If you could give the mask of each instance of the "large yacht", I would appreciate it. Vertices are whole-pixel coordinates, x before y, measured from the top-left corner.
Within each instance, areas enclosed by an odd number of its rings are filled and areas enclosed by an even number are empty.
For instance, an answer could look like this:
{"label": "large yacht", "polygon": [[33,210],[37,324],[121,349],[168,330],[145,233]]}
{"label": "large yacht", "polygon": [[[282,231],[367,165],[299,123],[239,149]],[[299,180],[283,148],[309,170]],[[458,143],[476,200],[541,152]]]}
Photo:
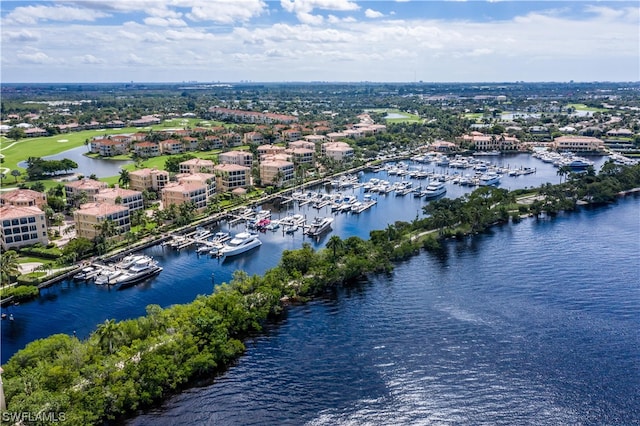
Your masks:
{"label": "large yacht", "polygon": [[501,176],[495,172],[489,171],[489,172],[482,174],[479,178],[479,185],[483,186],[487,186],[498,185],[500,182]]}
{"label": "large yacht", "polygon": [[237,234],[218,251],[218,255],[228,257],[240,254],[260,246],[263,243],[258,239],[258,235],[247,232],[242,232]]}
{"label": "large yacht", "polygon": [[428,186],[423,190],[420,195],[428,199],[438,197],[446,193],[447,189],[444,183],[439,181],[433,181],[428,184]]}
{"label": "large yacht", "polygon": [[125,270],[116,278],[112,284],[117,284],[119,289],[125,288],[161,272],[164,269],[158,265],[156,260],[148,256],[142,256],[134,262],[130,267]]}
{"label": "large yacht", "polygon": [[314,219],[305,233],[310,236],[318,236],[332,228],[331,225],[334,219],[330,217],[316,217]]}

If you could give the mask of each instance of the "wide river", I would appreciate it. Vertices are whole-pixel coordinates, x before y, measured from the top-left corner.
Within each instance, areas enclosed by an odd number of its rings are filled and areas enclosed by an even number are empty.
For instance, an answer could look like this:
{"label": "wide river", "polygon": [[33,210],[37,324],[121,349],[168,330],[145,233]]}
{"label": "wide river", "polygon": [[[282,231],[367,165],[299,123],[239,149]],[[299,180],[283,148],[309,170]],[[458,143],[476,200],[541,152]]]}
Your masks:
{"label": "wide river", "polygon": [[[627,198],[612,206],[495,228],[490,233],[447,244],[441,256],[424,253],[398,266],[392,275],[376,277],[312,303],[290,309],[284,321],[271,325],[264,335],[248,343],[247,353],[228,371],[209,385],[185,391],[159,408],[133,419],[130,424],[424,424],[531,423],[626,424],[640,422],[640,262],[640,198]],[[196,255],[191,249],[179,252],[158,245],[145,250],[160,261],[165,270],[155,279],[123,291],[67,281],[43,291],[39,300],[4,309],[16,319],[2,322],[2,363],[31,340],[57,333],[75,333],[83,339],[106,318],[124,319],[142,315],[147,304],[185,303],[231,277],[236,268],[259,274],[276,264],[283,249],[297,248],[304,240],[321,249],[331,233],[318,242],[277,232],[263,234],[260,249],[227,262]],[[412,221],[426,201],[410,197],[379,196],[377,205],[359,215],[336,214],[333,228],[336,235],[368,237],[368,232],[399,220]],[[503,178],[501,186],[510,189],[559,181],[556,169],[525,154],[490,160],[511,167],[537,167],[536,175]],[[276,218],[299,211],[309,217],[331,214],[308,206],[273,212]],[[447,183],[449,197],[458,197],[469,189]],[[361,182],[371,177],[401,179],[382,172],[361,176]],[[343,191],[362,196],[361,189]]]}

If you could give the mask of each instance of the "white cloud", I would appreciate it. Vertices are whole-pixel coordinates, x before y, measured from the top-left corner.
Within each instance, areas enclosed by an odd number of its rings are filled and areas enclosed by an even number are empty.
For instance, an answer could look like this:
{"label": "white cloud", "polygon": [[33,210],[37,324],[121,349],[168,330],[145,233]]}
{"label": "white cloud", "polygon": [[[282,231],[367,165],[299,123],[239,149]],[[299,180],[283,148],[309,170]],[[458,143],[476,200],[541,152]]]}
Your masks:
{"label": "white cloud", "polygon": [[366,9],[365,14],[366,17],[369,18],[376,19],[374,18],[379,18],[384,16],[384,14],[378,11],[377,11],[370,9]]}
{"label": "white cloud", "polygon": [[243,22],[260,15],[266,10],[266,3],[261,0],[218,0],[196,1],[190,0],[181,1],[175,0],[184,5],[191,5],[191,12],[185,16],[194,21],[209,21],[228,24],[236,22]]}
{"label": "white cloud", "polygon": [[5,24],[11,24],[32,25],[36,24],[40,21],[61,21],[65,22],[74,21],[95,21],[96,19],[109,16],[109,14],[94,10],[64,6],[47,6],[40,5],[36,6],[28,6],[18,7],[11,11],[5,18]]}
{"label": "white cloud", "polygon": [[309,25],[319,26],[320,25],[324,22],[324,19],[322,15],[315,15],[308,13],[302,12],[298,12],[297,16],[301,23]]}
{"label": "white cloud", "polygon": [[88,54],[81,57],[77,58],[76,59],[85,64],[104,64],[107,62],[106,61],[93,55],[89,54]]}
{"label": "white cloud", "polygon": [[45,53],[41,51],[35,50],[31,50],[24,51],[17,53],[16,57],[22,62],[32,64],[42,64],[40,65],[52,64],[56,62],[56,60]]}
{"label": "white cloud", "polygon": [[[339,11],[351,11],[358,10],[360,7],[354,2],[347,0],[281,0],[281,5],[284,10],[291,13],[295,13],[297,18],[303,23],[313,25],[319,25],[322,23],[323,19],[321,15],[313,15],[312,13],[315,9]],[[338,19],[335,16],[332,20]]]}
{"label": "white cloud", "polygon": [[40,38],[39,34],[23,29],[19,31],[11,31],[7,32],[2,36],[5,41],[16,43],[17,42],[37,42]]}
{"label": "white cloud", "polygon": [[151,26],[174,27],[182,27],[187,26],[186,22],[181,19],[171,18],[153,17],[149,17],[144,19],[144,24]]}

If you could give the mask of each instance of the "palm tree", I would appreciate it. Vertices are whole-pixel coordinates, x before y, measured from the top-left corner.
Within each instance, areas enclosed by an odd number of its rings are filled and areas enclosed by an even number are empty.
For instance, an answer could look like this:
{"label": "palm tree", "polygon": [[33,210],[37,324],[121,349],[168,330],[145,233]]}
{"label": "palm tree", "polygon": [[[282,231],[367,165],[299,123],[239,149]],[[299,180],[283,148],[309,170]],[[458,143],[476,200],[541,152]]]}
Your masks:
{"label": "palm tree", "polygon": [[15,251],[9,250],[0,256],[0,270],[1,280],[2,284],[10,284],[11,278],[20,274],[20,269],[18,261],[18,255]]}
{"label": "palm tree", "polygon": [[557,173],[560,177],[560,183],[562,183],[562,181],[563,177],[569,175],[572,171],[572,169],[567,165],[563,165],[558,168]]}
{"label": "palm tree", "polygon": [[122,186],[123,187],[128,187],[130,183],[130,176],[129,171],[125,169],[121,169],[120,172],[118,181]]}
{"label": "palm tree", "polygon": [[120,330],[115,321],[115,319],[106,319],[103,323],[99,324],[96,330],[96,333],[98,336],[99,345],[103,348],[108,346],[108,353],[110,354],[114,352],[114,346],[117,342],[123,335],[122,330]]}
{"label": "palm tree", "polygon": [[14,177],[15,181],[16,184],[17,182],[17,180],[20,175],[21,175],[21,171],[16,169],[14,169],[10,172],[13,177]]}
{"label": "palm tree", "polygon": [[328,241],[326,245],[326,248],[332,250],[332,258],[335,264],[336,261],[337,250],[344,248],[344,243],[341,238],[337,235],[333,235]]}

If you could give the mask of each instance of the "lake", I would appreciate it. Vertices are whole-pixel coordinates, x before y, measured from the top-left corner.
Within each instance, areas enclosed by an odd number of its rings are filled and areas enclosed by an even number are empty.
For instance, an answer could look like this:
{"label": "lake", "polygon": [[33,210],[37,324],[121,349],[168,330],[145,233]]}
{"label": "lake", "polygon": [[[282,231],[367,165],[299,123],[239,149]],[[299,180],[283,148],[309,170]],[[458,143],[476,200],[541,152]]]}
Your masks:
{"label": "lake", "polygon": [[[41,157],[46,160],[60,160],[67,158],[77,163],[79,168],[73,170],[74,173],[78,173],[87,176],[94,174],[99,178],[115,176],[119,175],[121,167],[127,164],[132,164],[131,160],[116,160],[96,159],[88,157],[82,154],[87,153],[87,147],[80,146],[55,155]],[[17,164],[19,167],[26,168],[27,164],[25,160]]]}

